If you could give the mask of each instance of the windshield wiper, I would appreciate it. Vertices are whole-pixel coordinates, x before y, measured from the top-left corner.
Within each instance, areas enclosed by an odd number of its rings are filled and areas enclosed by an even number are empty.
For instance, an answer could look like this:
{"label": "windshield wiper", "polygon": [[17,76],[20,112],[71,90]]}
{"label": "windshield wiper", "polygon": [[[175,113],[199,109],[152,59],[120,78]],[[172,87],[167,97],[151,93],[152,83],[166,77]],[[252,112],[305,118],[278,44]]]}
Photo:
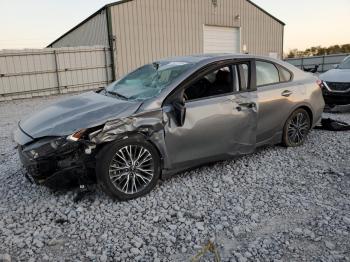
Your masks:
{"label": "windshield wiper", "polygon": [[110,91],[105,89],[105,91],[109,94],[119,97],[123,99],[128,100],[129,98],[119,93],[114,91]]}

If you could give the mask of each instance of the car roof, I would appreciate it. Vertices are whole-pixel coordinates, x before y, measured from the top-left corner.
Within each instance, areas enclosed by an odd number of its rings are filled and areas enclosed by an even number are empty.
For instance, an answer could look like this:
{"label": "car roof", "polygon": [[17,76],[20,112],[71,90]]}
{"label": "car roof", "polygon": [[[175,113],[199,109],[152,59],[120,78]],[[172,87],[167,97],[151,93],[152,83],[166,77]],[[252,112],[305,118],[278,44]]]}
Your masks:
{"label": "car roof", "polygon": [[144,102],[144,107],[150,109],[154,109],[160,106],[158,103],[159,101],[163,101],[176,87],[193,74],[199,69],[208,64],[227,60],[242,59],[251,59],[264,60],[281,65],[289,70],[293,73],[293,80],[301,79],[307,77],[313,77],[311,74],[310,76],[298,68],[284,61],[265,56],[254,55],[250,54],[218,53],[220,54],[202,54],[185,56],[181,56],[166,58],[154,62],[157,63],[170,63],[174,62],[185,63],[189,63],[194,64],[183,74],[177,80],[162,91],[159,97],[155,98],[154,100],[150,99],[148,102]]}
{"label": "car roof", "polygon": [[167,58],[159,60],[159,62],[178,62],[197,63],[206,61],[210,61],[214,60],[214,61],[218,60],[245,58],[252,57],[244,54],[239,54],[221,53],[217,53],[215,54],[201,54],[185,56],[180,56]]}
{"label": "car roof", "polygon": [[272,62],[279,63],[285,63],[281,60],[272,58],[271,57],[255,55],[250,54],[232,53],[211,53],[213,54],[207,53],[209,54],[200,54],[185,56],[181,56],[173,57],[162,59],[155,62],[181,62],[192,63],[192,64],[216,62],[231,59],[257,59],[268,60]]}

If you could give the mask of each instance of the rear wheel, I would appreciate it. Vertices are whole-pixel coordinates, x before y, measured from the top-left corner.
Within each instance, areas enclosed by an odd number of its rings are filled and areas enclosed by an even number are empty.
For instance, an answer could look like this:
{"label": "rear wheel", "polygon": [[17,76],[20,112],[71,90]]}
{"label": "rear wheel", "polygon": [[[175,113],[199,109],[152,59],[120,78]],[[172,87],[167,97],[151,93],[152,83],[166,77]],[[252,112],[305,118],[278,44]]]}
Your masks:
{"label": "rear wheel", "polygon": [[311,122],[310,117],[307,111],[303,109],[297,109],[297,110],[293,112],[286,122],[283,131],[283,141],[282,141],[284,145],[290,147],[294,147],[302,145],[304,143],[307,136],[311,127]]}
{"label": "rear wheel", "polygon": [[158,153],[154,146],[147,142],[136,138],[132,138],[121,141],[115,142],[103,149],[98,158],[96,168],[98,181],[102,188],[106,193],[114,198],[121,200],[128,200],[142,196],[148,193],[156,186],[160,173],[160,158]]}

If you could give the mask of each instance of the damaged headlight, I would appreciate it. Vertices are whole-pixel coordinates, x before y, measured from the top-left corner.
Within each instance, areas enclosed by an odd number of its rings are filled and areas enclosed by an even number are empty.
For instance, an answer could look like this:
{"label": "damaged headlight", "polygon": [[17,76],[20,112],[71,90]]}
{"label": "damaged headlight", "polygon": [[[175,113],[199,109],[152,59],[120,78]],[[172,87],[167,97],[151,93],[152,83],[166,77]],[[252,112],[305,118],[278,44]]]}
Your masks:
{"label": "damaged headlight", "polygon": [[29,153],[30,154],[32,158],[37,159],[39,157],[39,153],[35,150],[30,150]]}
{"label": "damaged headlight", "polygon": [[71,143],[67,141],[65,137],[51,138],[53,137],[49,138],[45,138],[38,141],[26,147],[23,151],[26,154],[31,158],[36,159],[42,157],[48,156],[60,149],[64,149]]}
{"label": "damaged headlight", "polygon": [[54,149],[56,150],[66,142],[64,138],[60,138],[56,139],[50,142],[50,146]]}
{"label": "damaged headlight", "polygon": [[23,151],[27,156],[33,159],[37,159],[43,157],[45,157],[56,154],[59,155],[68,153],[72,152],[80,147],[84,150],[86,154],[91,154],[94,148],[96,148],[96,144],[90,142],[87,137],[91,132],[99,129],[101,127],[94,127],[96,128],[84,129],[79,130],[68,136],[62,137],[49,137],[41,139],[33,143],[26,147]]}

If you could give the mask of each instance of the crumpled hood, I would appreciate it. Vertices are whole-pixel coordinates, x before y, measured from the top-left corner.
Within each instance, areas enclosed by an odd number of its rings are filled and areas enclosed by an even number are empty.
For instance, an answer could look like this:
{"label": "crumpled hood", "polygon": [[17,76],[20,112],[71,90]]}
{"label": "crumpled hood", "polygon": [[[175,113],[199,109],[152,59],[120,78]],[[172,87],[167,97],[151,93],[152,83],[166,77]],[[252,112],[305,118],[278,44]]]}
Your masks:
{"label": "crumpled hood", "polygon": [[320,75],[319,78],[322,80],[330,82],[342,82],[342,83],[346,82],[350,82],[350,69],[332,69]]}
{"label": "crumpled hood", "polygon": [[27,118],[22,120],[19,124],[22,130],[33,138],[38,138],[48,136],[62,136],[69,135],[78,130],[84,128],[89,128],[103,124],[109,120],[131,116],[140,106],[142,102],[137,102],[125,101],[112,97],[105,96],[94,92],[88,92],[80,95],[76,95],[53,104],[35,113]]}

